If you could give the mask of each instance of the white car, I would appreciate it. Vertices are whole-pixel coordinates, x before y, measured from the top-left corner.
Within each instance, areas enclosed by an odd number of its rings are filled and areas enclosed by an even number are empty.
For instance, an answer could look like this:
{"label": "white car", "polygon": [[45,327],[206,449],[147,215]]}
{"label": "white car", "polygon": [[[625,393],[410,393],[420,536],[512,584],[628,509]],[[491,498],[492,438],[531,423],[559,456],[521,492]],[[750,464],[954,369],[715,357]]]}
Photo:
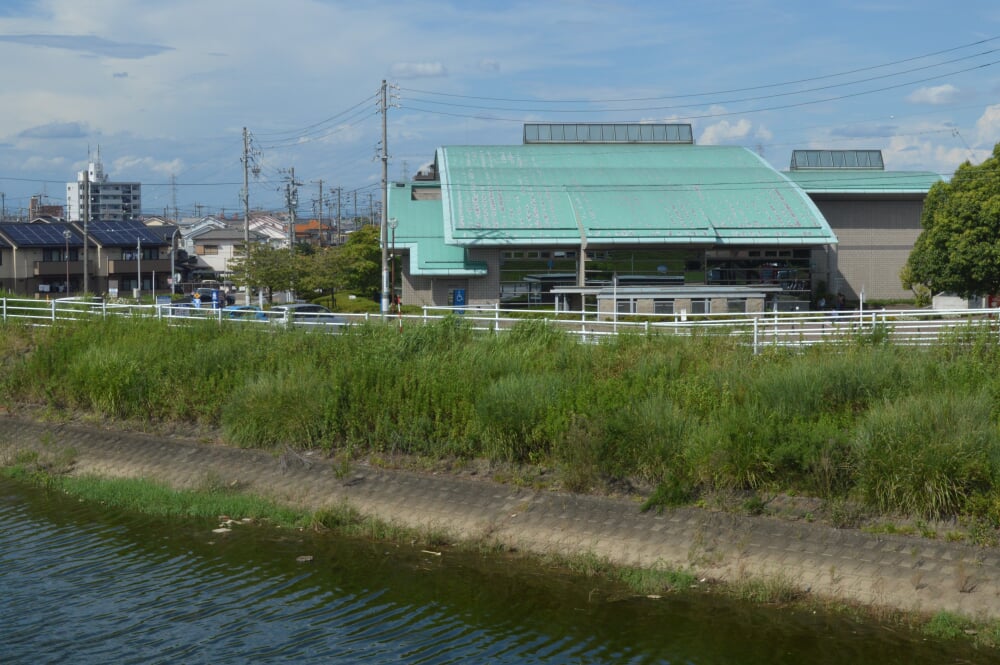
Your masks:
{"label": "white car", "polygon": [[271,307],[270,316],[272,321],[278,321],[288,324],[321,325],[329,325],[342,326],[348,324],[345,318],[334,314],[324,306],[308,303],[293,303]]}

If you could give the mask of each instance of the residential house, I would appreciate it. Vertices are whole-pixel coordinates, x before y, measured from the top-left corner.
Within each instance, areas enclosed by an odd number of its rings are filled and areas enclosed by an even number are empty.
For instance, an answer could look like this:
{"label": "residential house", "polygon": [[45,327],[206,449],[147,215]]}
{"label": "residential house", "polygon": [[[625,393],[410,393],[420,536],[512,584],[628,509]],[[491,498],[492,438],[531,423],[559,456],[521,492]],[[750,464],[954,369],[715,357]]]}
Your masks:
{"label": "residential house", "polygon": [[50,223],[42,221],[34,223],[0,223],[0,283],[5,291],[24,296],[65,293],[76,291],[81,288],[83,271],[82,256],[82,237],[71,224],[63,223]]}

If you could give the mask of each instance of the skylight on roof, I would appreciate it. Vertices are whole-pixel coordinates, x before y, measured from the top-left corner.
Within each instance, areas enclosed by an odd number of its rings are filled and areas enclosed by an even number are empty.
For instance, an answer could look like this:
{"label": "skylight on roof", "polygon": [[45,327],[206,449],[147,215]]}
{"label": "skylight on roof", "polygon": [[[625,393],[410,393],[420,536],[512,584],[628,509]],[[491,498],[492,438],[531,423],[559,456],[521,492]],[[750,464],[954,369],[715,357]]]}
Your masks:
{"label": "skylight on roof", "polygon": [[885,170],[881,150],[794,150],[791,159],[790,170],[823,169],[854,169]]}
{"label": "skylight on roof", "polygon": [[691,124],[637,123],[525,123],[523,144],[546,143],[665,143],[694,144]]}

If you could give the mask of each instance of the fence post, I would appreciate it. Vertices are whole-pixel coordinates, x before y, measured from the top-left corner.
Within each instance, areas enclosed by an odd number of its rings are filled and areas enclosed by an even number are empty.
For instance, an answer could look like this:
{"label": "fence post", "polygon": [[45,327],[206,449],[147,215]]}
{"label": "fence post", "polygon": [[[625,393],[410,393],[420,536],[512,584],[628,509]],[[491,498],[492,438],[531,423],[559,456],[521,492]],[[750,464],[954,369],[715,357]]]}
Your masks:
{"label": "fence post", "polygon": [[5,296],[3,299],[3,319],[6,323],[7,319],[7,299]]}
{"label": "fence post", "polygon": [[752,319],[753,323],[753,351],[754,355],[759,354],[759,317],[755,317]]}
{"label": "fence post", "polygon": [[51,314],[51,318],[52,322],[56,322],[57,318],[56,317],[56,301],[51,299],[50,304]]}

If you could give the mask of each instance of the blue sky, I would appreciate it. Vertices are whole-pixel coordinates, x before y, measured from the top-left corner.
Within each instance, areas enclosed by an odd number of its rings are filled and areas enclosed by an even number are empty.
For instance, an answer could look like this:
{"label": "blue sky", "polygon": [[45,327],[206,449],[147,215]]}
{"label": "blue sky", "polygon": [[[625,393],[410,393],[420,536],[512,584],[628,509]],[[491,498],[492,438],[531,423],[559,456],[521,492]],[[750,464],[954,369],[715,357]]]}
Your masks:
{"label": "blue sky", "polygon": [[62,204],[65,186],[98,150],[111,179],[142,182],[144,211],[152,215],[177,206],[183,215],[241,211],[242,127],[250,129],[261,173],[249,186],[252,208],[283,208],[285,178],[292,167],[299,182],[299,214],[312,215],[321,190],[326,205],[339,185],[346,214],[380,198],[380,166],[376,156],[382,131],[375,97],[382,78],[394,85],[388,124],[389,179],[412,175],[440,145],[520,143],[523,121],[690,121],[698,144],[746,145],[783,170],[796,148],[879,148],[889,169],[934,171],[948,177],[963,160],[983,161],[1000,139],[1000,3],[976,0],[946,3],[917,0],[743,0],[739,2],[600,1],[491,2],[463,1],[381,2],[318,0],[163,0],[155,1],[3,0],[0,11],[0,186],[8,213],[25,207],[33,193]]}

